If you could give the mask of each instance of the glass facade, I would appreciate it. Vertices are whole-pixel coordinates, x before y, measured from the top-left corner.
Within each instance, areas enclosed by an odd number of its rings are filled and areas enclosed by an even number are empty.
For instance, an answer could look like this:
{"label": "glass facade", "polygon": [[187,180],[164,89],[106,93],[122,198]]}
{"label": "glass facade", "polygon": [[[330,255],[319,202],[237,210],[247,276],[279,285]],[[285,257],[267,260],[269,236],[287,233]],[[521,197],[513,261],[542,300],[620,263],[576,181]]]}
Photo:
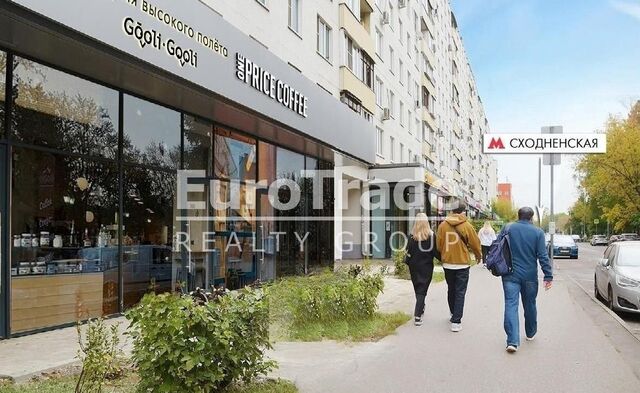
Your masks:
{"label": "glass facade", "polygon": [[[12,335],[74,323],[83,319],[119,313],[136,304],[145,293],[189,290],[220,285],[235,289],[259,280],[268,281],[283,275],[307,273],[333,264],[333,178],[325,174],[319,181],[305,170],[333,171],[333,164],[288,149],[205,119],[195,117],[29,60],[0,52],[0,152],[6,151],[12,166],[6,174],[9,189],[5,195],[13,201],[7,215],[9,227],[1,232],[11,251],[2,262],[8,264],[10,309],[7,315]],[[196,208],[178,209],[177,182],[179,169],[198,170],[202,176],[189,181],[201,185],[201,190],[187,194],[189,201],[202,201]],[[270,198],[268,186],[275,181],[281,182],[274,199]],[[5,107],[5,84],[9,82],[11,102]],[[6,73],[7,59],[11,59],[13,73]]]}

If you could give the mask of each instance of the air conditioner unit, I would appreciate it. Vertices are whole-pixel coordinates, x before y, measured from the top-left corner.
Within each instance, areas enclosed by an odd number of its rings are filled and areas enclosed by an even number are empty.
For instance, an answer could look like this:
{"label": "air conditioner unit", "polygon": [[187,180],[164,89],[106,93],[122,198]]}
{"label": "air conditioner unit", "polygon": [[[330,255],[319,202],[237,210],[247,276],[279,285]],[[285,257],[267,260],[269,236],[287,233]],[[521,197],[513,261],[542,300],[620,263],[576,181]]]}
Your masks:
{"label": "air conditioner unit", "polygon": [[407,0],[398,0],[398,6],[399,10],[401,8],[405,8],[407,5]]}
{"label": "air conditioner unit", "polygon": [[437,153],[436,152],[436,151],[435,147],[431,147],[430,149],[430,153],[433,154]]}
{"label": "air conditioner unit", "polygon": [[416,108],[420,108],[420,100],[416,100],[415,102]]}
{"label": "air conditioner unit", "polygon": [[391,116],[389,108],[384,108],[383,110],[382,121],[389,120]]}
{"label": "air conditioner unit", "polygon": [[382,19],[381,22],[384,26],[385,25],[390,23],[390,17],[388,12],[386,11],[384,11],[382,15]]}

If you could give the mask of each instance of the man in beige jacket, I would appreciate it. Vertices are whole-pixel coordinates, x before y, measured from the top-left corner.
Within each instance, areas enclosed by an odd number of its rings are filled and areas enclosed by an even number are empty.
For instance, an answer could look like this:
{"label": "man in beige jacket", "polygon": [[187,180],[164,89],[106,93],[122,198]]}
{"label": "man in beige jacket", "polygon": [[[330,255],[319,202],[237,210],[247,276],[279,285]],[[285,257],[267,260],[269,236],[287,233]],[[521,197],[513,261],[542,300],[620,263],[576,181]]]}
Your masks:
{"label": "man in beige jacket", "polygon": [[469,248],[473,253],[477,261],[481,261],[481,248],[480,241],[473,227],[467,220],[466,214],[467,206],[464,202],[460,202],[450,215],[439,225],[436,238],[438,251],[440,252],[448,289],[448,301],[451,317],[451,332],[458,332],[462,329],[461,324],[471,262]]}

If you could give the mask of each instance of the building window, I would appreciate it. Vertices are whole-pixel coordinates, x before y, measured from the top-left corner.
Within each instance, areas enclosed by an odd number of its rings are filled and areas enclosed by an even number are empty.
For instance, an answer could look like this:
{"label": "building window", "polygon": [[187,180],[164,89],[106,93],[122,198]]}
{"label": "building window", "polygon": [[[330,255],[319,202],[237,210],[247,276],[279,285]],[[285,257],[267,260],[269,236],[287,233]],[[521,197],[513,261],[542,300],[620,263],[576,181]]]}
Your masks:
{"label": "building window", "polygon": [[407,112],[407,118],[408,130],[409,134],[412,134],[412,113],[410,109],[408,107]]}
{"label": "building window", "polygon": [[370,88],[374,89],[373,82],[374,67],[373,62],[369,56],[360,48],[356,44],[347,34],[344,35],[345,41],[345,65],[364,83]]}
{"label": "building window", "polygon": [[347,0],[346,3],[349,8],[354,15],[359,21],[360,19],[360,0]]}
{"label": "building window", "polygon": [[376,29],[376,53],[382,60],[383,56],[383,45],[384,45],[382,32],[377,28]]}
{"label": "building window", "polygon": [[390,157],[390,159],[393,163],[395,160],[395,138],[392,136],[389,137]]}
{"label": "building window", "polygon": [[[389,27],[392,29],[394,29],[395,25],[395,16],[393,4],[390,2],[388,3],[389,15]],[[357,1],[359,2],[359,0],[354,0]]]}
{"label": "building window", "polygon": [[299,0],[288,0],[288,25],[291,29],[297,33],[299,33],[299,17],[300,13],[299,6]]}
{"label": "building window", "polygon": [[395,55],[394,50],[390,45],[389,47],[389,54],[390,70],[392,74],[395,74]]}
{"label": "building window", "polygon": [[409,162],[413,160],[414,158],[413,159],[413,154],[411,149],[408,149],[408,153],[407,157]]}
{"label": "building window", "polygon": [[400,156],[399,158],[401,163],[405,162],[404,151],[404,145],[405,144],[401,143],[399,144]]}
{"label": "building window", "polygon": [[405,119],[404,118],[404,105],[403,101],[400,101],[399,104],[400,125],[403,126],[404,126]]}
{"label": "building window", "polygon": [[408,94],[411,95],[411,86],[412,88],[411,81],[411,74],[409,70],[407,70],[406,81],[406,85]]}
{"label": "building window", "polygon": [[390,112],[390,116],[393,117],[395,116],[395,96],[392,90],[390,88],[388,91],[388,107]]}
{"label": "building window", "polygon": [[399,71],[398,73],[400,84],[403,84],[404,66],[404,65],[401,59],[399,59]]}
{"label": "building window", "polygon": [[264,6],[266,7],[267,3],[267,0],[255,0]]}
{"label": "building window", "polygon": [[350,93],[346,91],[342,91],[340,100],[344,103],[351,109],[355,112],[361,115],[362,109],[361,101],[355,97],[355,96]]}
{"label": "building window", "polygon": [[410,33],[408,33],[406,34],[407,38],[406,43],[407,50],[407,54],[411,59],[410,47],[411,49],[411,38]]}
{"label": "building window", "polygon": [[459,92],[457,88],[453,82],[452,85],[452,99],[454,103],[459,104]]}
{"label": "building window", "polygon": [[383,154],[384,149],[383,148],[383,143],[384,133],[382,129],[378,128],[377,129],[377,138],[376,151],[378,155],[382,156]]}
{"label": "building window", "polygon": [[384,85],[381,79],[377,77],[376,78],[375,92],[376,96],[376,104],[380,107],[384,106],[383,105],[383,99]]}
{"label": "building window", "polygon": [[322,18],[318,17],[317,26],[317,50],[320,55],[325,59],[330,60],[331,46],[331,33],[332,29],[326,23]]}
{"label": "building window", "polygon": [[400,19],[398,24],[399,28],[399,36],[401,45],[403,44],[403,40],[404,32],[403,24],[401,20]]}

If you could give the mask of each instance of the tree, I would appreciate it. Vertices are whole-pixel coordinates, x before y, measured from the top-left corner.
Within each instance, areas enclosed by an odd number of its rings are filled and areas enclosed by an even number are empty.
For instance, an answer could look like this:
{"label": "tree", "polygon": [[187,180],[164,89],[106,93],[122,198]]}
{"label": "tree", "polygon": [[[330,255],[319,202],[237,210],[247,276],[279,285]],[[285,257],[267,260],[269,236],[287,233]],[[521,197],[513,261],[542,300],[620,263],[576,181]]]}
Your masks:
{"label": "tree", "polygon": [[607,142],[607,153],[586,155],[578,161],[576,169],[581,179],[581,185],[585,191],[590,203],[594,203],[596,207],[602,209],[602,215],[593,218],[601,218],[612,223],[616,231],[624,231],[634,228],[640,221],[640,143],[640,100],[631,109],[627,119],[610,118],[606,126]]}
{"label": "tree", "polygon": [[505,200],[497,199],[492,202],[492,208],[493,212],[499,216],[503,221],[512,221],[516,220],[517,216],[517,212],[512,202]]}

